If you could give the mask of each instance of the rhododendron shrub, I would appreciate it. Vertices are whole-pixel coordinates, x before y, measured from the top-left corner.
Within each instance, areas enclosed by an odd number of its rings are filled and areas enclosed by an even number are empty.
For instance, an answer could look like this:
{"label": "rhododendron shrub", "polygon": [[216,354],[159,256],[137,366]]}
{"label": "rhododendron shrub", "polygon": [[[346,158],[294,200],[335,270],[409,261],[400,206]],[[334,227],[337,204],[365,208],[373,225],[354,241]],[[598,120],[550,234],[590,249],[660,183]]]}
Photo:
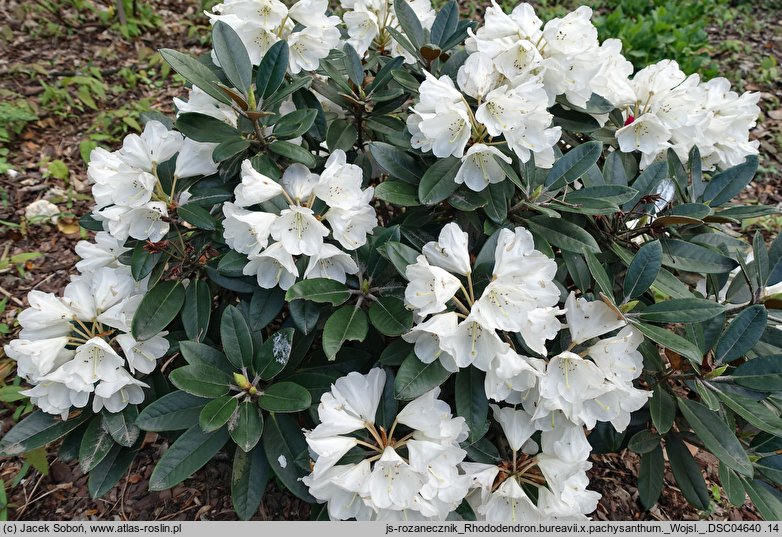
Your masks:
{"label": "rhododendron shrub", "polygon": [[107,493],[130,467],[147,431],[160,433],[168,444],[149,479],[151,490],[169,489],[192,475],[223,449],[233,459],[232,498],[238,516],[252,518],[271,479],[310,504],[315,519],[523,521],[589,518],[600,498],[589,486],[590,455],[628,448],[639,454],[638,490],[641,506],[651,508],[663,491],[666,458],[682,493],[697,509],[708,510],[712,496],[692,452],[700,449],[716,456],[727,501],[740,506],[748,496],[766,518],[781,517],[780,478],[782,363],[781,314],[782,240],[746,239],[733,230],[743,220],[773,213],[774,209],[734,201],[758,169],[758,144],[748,138],[759,112],[757,94],[732,92],[726,79],[700,80],[666,59],[634,73],[617,40],[599,41],[587,7],[544,23],[526,3],[507,13],[495,3],[487,7],[483,24],[462,20],[453,0],[437,12],[427,0],[351,0],[332,13],[325,1],[227,0],[210,11],[213,49],[199,58],[164,48],[162,56],[188,83],[172,117],[148,113],[142,134],[128,136],[119,150],[94,149],[88,170],[96,205],[80,222],[95,238],[77,244],[78,272],[60,295],[31,291],[18,336],[4,347],[37,410],[4,435],[0,447],[9,456],[59,441],[61,458],[78,458],[94,497]]}

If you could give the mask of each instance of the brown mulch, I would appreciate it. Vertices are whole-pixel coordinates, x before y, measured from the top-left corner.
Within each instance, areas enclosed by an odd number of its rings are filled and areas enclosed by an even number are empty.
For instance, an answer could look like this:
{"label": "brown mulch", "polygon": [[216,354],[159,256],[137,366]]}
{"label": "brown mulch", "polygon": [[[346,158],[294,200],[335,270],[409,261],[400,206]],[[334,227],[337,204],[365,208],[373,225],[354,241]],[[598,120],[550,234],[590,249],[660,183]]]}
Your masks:
{"label": "brown mulch", "polygon": [[[0,0],[0,26],[10,29],[11,40],[0,39],[1,100],[11,98],[6,92],[30,99],[40,116],[9,144],[9,160],[19,176],[0,175],[0,194],[8,195],[0,204],[0,221],[19,222],[28,203],[44,198],[55,200],[62,209],[79,216],[89,210],[89,187],[79,147],[98,111],[65,109],[56,114],[41,103],[45,82],[94,66],[103,71],[108,86],[126,84],[116,71],[119,67],[144,68],[151,50],[166,47],[201,52],[201,46],[187,30],[194,24],[204,24],[199,0],[145,0],[164,21],[158,30],[130,40],[94,21],[64,35],[50,35],[44,30],[52,18],[23,16],[23,0]],[[60,461],[51,453],[48,477],[31,470],[18,486],[8,491],[11,518],[35,520],[235,520],[230,503],[230,461],[222,454],[188,480],[168,491],[149,492],[147,486],[154,464],[168,443],[153,433],[146,441],[128,475],[102,499],[92,500],[87,491],[87,478],[73,461]],[[636,488],[639,456],[626,450],[618,454],[594,455],[589,487],[604,495],[593,518],[600,520],[696,520],[702,516],[719,520],[757,520],[757,513],[748,503],[738,509],[722,501],[707,516],[688,506],[667,469],[665,493],[658,504],[648,511],[641,509]],[[31,226],[24,231],[0,224],[0,253],[40,252],[42,256],[25,264],[22,273],[12,267],[0,271],[0,291],[21,302],[31,288],[56,293],[66,285],[76,259],[72,249],[81,236],[65,220],[63,225]],[[763,166],[770,169],[746,196],[770,205],[782,202],[782,181],[780,81],[761,85],[749,81],[739,89],[761,91],[764,116],[753,136],[762,142]],[[757,18],[767,29],[750,35],[738,24],[710,29],[715,43],[730,37],[751,43],[753,54],[729,62],[736,74],[729,76],[734,83],[756,71],[758,57],[782,52],[781,12],[758,12]],[[183,95],[182,83],[169,78],[161,81],[158,77],[117,94],[110,92],[100,109],[113,109],[144,97],[150,98],[154,109],[171,112],[171,97]],[[272,480],[255,520],[308,519],[310,506],[286,493]],[[44,162],[61,159],[71,171],[66,182],[46,176]],[[7,484],[20,472],[21,459],[0,459],[0,476]],[[695,456],[703,464],[709,486],[717,482],[715,460],[700,452]],[[0,405],[2,432],[12,425],[8,409]],[[12,307],[0,321],[10,324],[15,312]]]}

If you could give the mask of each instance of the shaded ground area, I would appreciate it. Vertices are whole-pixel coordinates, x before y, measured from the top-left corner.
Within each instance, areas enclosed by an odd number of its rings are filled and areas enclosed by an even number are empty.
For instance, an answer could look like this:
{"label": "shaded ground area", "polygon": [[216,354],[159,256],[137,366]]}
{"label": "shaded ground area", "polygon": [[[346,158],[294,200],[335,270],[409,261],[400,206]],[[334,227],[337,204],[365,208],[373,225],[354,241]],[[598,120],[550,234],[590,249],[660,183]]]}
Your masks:
{"label": "shaded ground area", "polygon": [[[0,336],[7,340],[13,333],[13,320],[29,289],[58,292],[66,283],[76,259],[72,249],[81,236],[76,221],[91,205],[84,156],[94,144],[117,147],[125,133],[136,131],[139,113],[150,109],[171,112],[171,97],[183,94],[182,81],[168,73],[153,50],[164,47],[204,51],[205,22],[198,0],[159,0],[138,2],[152,10],[129,16],[141,35],[124,38],[113,13],[78,13],[71,9],[49,11],[35,3],[18,0],[0,0],[0,147],[0,208],[0,293],[9,299],[4,310],[0,307]],[[87,493],[86,479],[74,461],[60,461],[50,453],[48,476],[30,469],[18,485],[7,488],[11,517],[20,519],[165,520],[219,520],[236,518],[230,506],[230,464],[224,455],[171,491],[148,492],[147,481],[167,441],[151,433],[128,475],[106,497],[93,501]],[[782,49],[782,8],[760,7],[744,5],[735,18],[709,28],[711,46],[709,51],[738,90],[760,91],[763,114],[753,136],[761,142],[762,170],[758,180],[742,195],[762,203],[782,203],[782,114],[779,62]],[[594,456],[590,487],[604,495],[594,516],[598,520],[757,519],[755,512],[748,504],[741,508],[730,507],[714,487],[713,511],[701,514],[688,506],[667,470],[665,494],[649,512],[642,509],[635,486],[639,460],[636,454],[625,451],[617,454]],[[308,519],[310,507],[271,483],[256,519]],[[25,207],[39,199],[51,200],[62,211],[57,224],[25,221]],[[9,485],[22,469],[22,459],[1,459],[0,477]],[[759,228],[775,236],[782,224],[778,216],[752,222],[748,230]],[[13,426],[15,405],[0,403],[2,432]],[[710,487],[717,481],[715,461],[698,452]],[[0,381],[11,382],[8,360],[0,355]]]}

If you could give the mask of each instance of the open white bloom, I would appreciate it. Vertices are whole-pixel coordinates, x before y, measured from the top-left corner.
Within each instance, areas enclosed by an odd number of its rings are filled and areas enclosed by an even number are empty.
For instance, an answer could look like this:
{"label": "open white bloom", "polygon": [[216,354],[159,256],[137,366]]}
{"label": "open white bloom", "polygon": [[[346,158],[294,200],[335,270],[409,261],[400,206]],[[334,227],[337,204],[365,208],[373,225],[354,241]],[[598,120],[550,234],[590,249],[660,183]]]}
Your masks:
{"label": "open white bloom", "polygon": [[329,278],[345,284],[347,274],[356,274],[359,270],[357,265],[352,257],[335,246],[330,244],[323,244],[318,252],[314,255],[310,257],[308,265],[304,272],[304,278]]}
{"label": "open white bloom", "polygon": [[105,231],[100,231],[95,234],[94,242],[84,241],[80,241],[76,244],[75,249],[76,254],[82,259],[76,263],[77,270],[82,273],[88,272],[92,272],[102,267],[120,268],[122,266],[117,259],[122,255],[132,249],[124,246],[122,241],[118,240]]}
{"label": "open white bloom", "polygon": [[265,202],[282,194],[283,190],[282,186],[277,182],[255,170],[250,160],[248,159],[242,163],[241,170],[241,184],[236,187],[235,191],[236,205],[240,207],[247,207]]}
{"label": "open white bloom", "polygon": [[292,286],[299,274],[292,255],[279,243],[274,243],[259,253],[251,255],[249,263],[243,268],[243,275],[256,275],[259,285],[264,288],[270,289],[279,285],[281,289],[286,290]]}
{"label": "open white bloom", "polygon": [[45,412],[60,415],[66,420],[71,409],[85,407],[91,398],[96,412],[105,407],[109,412],[119,412],[129,404],[138,404],[144,400],[143,387],[148,386],[130,373],[151,373],[156,365],[156,361],[168,351],[169,344],[163,331],[144,341],[137,341],[129,334],[131,320],[146,289],[145,281],[137,282],[131,277],[129,267],[119,264],[117,257],[122,247],[117,241],[99,232],[95,244],[81,241],[79,249],[84,257],[86,272],[72,277],[61,298],[32,290],[27,297],[31,306],[19,314],[18,320],[22,328],[18,338],[4,345],[6,355],[17,362],[18,374],[34,386],[23,393]]}
{"label": "open white bloom", "polygon": [[413,343],[416,356],[424,363],[429,363],[439,359],[441,364],[449,371],[456,372],[459,368],[451,354],[444,350],[441,344],[441,339],[454,333],[458,324],[458,317],[455,312],[447,312],[431,316],[427,321],[416,325],[406,334],[402,336],[405,341]]}
{"label": "open white bloom", "polygon": [[453,81],[445,74],[438,79],[425,71],[426,78],[420,87],[420,101],[416,106],[411,108],[412,113],[407,117],[407,126],[412,136],[411,145],[424,151],[431,151],[437,157],[444,158],[452,155],[459,158],[463,156],[465,147],[471,135],[470,111],[462,95],[455,87]]}
{"label": "open white bloom", "polygon": [[599,300],[589,302],[582,297],[576,299],[575,293],[571,292],[565,303],[567,323],[571,334],[572,342],[578,344],[625,326],[627,322],[618,312]]}
{"label": "open white bloom", "polygon": [[[359,520],[420,519],[442,520],[461,503],[469,488],[471,479],[458,470],[467,453],[457,445],[468,436],[464,418],[453,418],[447,404],[437,399],[439,390],[433,390],[410,402],[397,416],[390,430],[386,431],[374,422],[386,380],[385,371],[376,367],[366,375],[353,372],[337,380],[330,391],[322,396],[318,409],[320,424],[311,431],[305,431],[305,438],[315,461],[311,474],[302,479],[318,502],[328,502],[328,513],[333,520],[354,517]],[[369,448],[375,456],[362,459],[359,463],[340,464],[340,460],[355,448]],[[393,433],[403,426],[414,430],[397,440]]]}
{"label": "open white bloom", "polygon": [[270,213],[256,212],[243,209],[227,201],[223,206],[223,212],[225,216],[223,223],[223,236],[226,242],[232,249],[244,254],[257,254],[268,245],[272,224],[277,220],[278,216]]}
{"label": "open white bloom", "polygon": [[405,291],[405,303],[420,315],[427,315],[441,312],[446,309],[446,302],[452,298],[461,285],[456,277],[439,267],[430,265],[426,257],[420,254],[417,259],[416,263],[407,267],[405,275],[410,282]]}
{"label": "open white bloom", "polygon": [[212,97],[197,86],[192,86],[189,91],[188,96],[188,100],[184,101],[175,97],[173,101],[177,109],[177,116],[183,113],[198,113],[212,117],[230,125],[236,127],[238,120],[238,114],[232,107],[217,100]]}
{"label": "open white bloom", "polygon": [[483,99],[487,94],[498,86],[501,79],[501,74],[495,67],[491,57],[485,54],[478,52],[469,56],[465,62],[459,69],[457,77],[457,81],[460,88],[464,93],[476,99]]}
{"label": "open white bloom", "polygon": [[506,175],[502,167],[496,159],[500,159],[510,164],[513,160],[495,147],[482,144],[475,144],[469,148],[462,158],[462,163],[454,179],[455,183],[460,184],[464,183],[467,187],[476,192],[481,191],[490,184],[497,183],[505,179]]}
{"label": "open white bloom", "polygon": [[305,254],[311,256],[317,254],[323,244],[323,238],[329,235],[329,231],[315,216],[311,208],[291,205],[289,209],[283,209],[270,227],[271,235],[289,253],[293,255]]}
{"label": "open white bloom", "polygon": [[197,176],[201,175],[206,176],[217,173],[218,168],[212,157],[212,154],[218,143],[205,143],[199,142],[186,138],[180,148],[177,158],[174,173],[174,177],[183,178]]}
{"label": "open white bloom", "polygon": [[462,230],[456,223],[452,222],[445,225],[440,232],[437,243],[433,241],[423,245],[422,252],[430,263],[447,271],[465,276],[471,273],[471,266],[468,247],[468,234]]}
{"label": "open white bloom", "polygon": [[483,371],[487,371],[496,355],[504,350],[504,343],[493,329],[489,327],[477,314],[471,313],[467,318],[461,321],[453,333],[440,336],[443,349],[453,357],[458,367],[463,368],[472,365]]}
{"label": "open white bloom", "polygon": [[119,156],[129,165],[144,171],[151,173],[159,163],[165,162],[175,155],[180,149],[184,140],[183,135],[178,132],[168,129],[161,123],[155,120],[147,122],[141,135],[130,134],[125,137],[122,148],[118,152]]}

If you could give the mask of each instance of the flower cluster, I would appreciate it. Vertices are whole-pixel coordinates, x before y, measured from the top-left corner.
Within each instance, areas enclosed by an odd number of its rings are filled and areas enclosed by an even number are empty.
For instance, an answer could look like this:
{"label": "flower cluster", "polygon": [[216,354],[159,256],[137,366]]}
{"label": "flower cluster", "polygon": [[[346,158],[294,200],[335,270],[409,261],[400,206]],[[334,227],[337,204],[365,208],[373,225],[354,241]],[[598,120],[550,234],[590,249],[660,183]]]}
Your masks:
{"label": "flower cluster", "polygon": [[[340,0],[341,7],[345,10],[343,17],[349,37],[347,41],[362,57],[371,47],[378,51],[389,50],[393,56],[404,56],[406,63],[415,63],[415,58],[392,37],[386,28],[391,28],[401,31],[393,6],[393,2],[389,0]],[[430,0],[413,0],[407,2],[420,21],[423,28],[430,30],[435,18],[435,12],[432,7]]]}
{"label": "flower cluster", "polygon": [[[641,151],[643,168],[671,147],[685,163],[692,146],[699,145],[704,169],[725,168],[741,163],[747,155],[757,154],[758,142],[747,139],[759,113],[758,94],[746,93],[740,96],[730,90],[730,83],[722,77],[701,84],[698,74],[686,77],[675,62],[666,60],[633,74],[633,66],[621,53],[621,42],[611,38],[600,44],[595,26],[591,22],[592,9],[583,6],[561,18],[553,19],[544,25],[529,4],[519,4],[507,15],[494,0],[485,15],[485,25],[471,33],[464,46],[470,54],[457,73],[456,83],[447,74],[437,78],[427,73],[420,89],[420,101],[413,106],[407,120],[412,146],[442,158],[455,156],[464,162],[455,180],[477,191],[506,177],[497,159],[511,160],[494,145],[504,142],[524,163],[534,156],[537,167],[551,168],[555,157],[553,148],[560,139],[561,129],[552,125],[552,115],[548,110],[561,95],[566,99],[565,105],[588,110],[590,100],[596,95],[623,112],[624,124],[617,125],[616,139],[623,152]],[[608,113],[591,113],[603,125],[609,118]]]}
{"label": "flower cluster", "polygon": [[[224,238],[231,248],[249,257],[250,261],[244,268],[244,274],[257,276],[259,285],[264,288],[279,286],[287,290],[300,275],[293,256],[303,255],[310,257],[303,274],[304,278],[330,278],[344,283],[348,274],[355,274],[359,269],[351,256],[333,244],[323,242],[330,234],[344,250],[352,251],[365,244],[368,236],[377,224],[375,210],[370,204],[374,191],[372,187],[361,190],[363,173],[360,167],[347,163],[345,152],[338,150],[332,153],[320,175],[312,173],[305,165],[295,164],[288,167],[278,182],[256,171],[248,159],[242,165],[242,182],[235,190],[235,203],[227,202],[223,205],[224,221]],[[322,215],[314,211],[323,209],[324,203],[327,207]],[[260,206],[262,210],[248,210],[252,206]],[[330,230],[321,221],[329,222]]]}
{"label": "flower cluster", "polygon": [[[104,227],[114,238],[123,242],[129,238],[158,242],[168,233],[170,226],[167,220],[169,207],[178,202],[186,202],[187,195],[175,199],[174,188],[178,179],[190,177],[211,175],[217,171],[217,166],[212,159],[212,152],[217,144],[196,142],[175,131],[169,130],[159,121],[149,121],[141,135],[131,134],[125,138],[121,149],[110,152],[98,147],[91,152],[87,176],[93,184],[92,192],[95,200],[94,218],[102,222]],[[172,183],[165,188],[158,177],[158,166],[176,156]]]}
{"label": "flower cluster", "polygon": [[18,321],[22,328],[18,338],[4,346],[5,353],[16,362],[18,375],[34,386],[20,393],[30,397],[31,401],[45,412],[60,415],[66,420],[72,407],[84,408],[92,395],[92,410],[97,413],[104,408],[110,412],[119,412],[129,404],[138,404],[144,400],[143,388],[148,385],[134,377],[134,373],[147,374],[155,369],[157,359],[170,348],[163,331],[144,341],[137,341],[129,332],[133,316],[146,290],[146,281],[135,282],[128,267],[118,262],[118,257],[128,249],[105,232],[98,232],[94,244],[83,240],[77,244],[76,251],[83,258],[75,265],[81,273],[72,277],[61,297],[34,290],[27,295],[31,306],[18,315]]}
{"label": "flower cluster", "polygon": [[[238,35],[245,47],[252,63],[257,65],[268,49],[275,43],[285,39],[289,48],[289,71],[295,74],[303,70],[314,71],[318,66],[321,59],[326,57],[331,50],[339,46],[341,35],[337,27],[341,22],[340,17],[327,15],[328,4],[327,0],[299,0],[289,8],[278,0],[228,0],[211,8],[214,13],[206,12],[213,24],[218,21],[228,24]],[[213,59],[217,65],[217,58],[213,55]]]}
{"label": "flower cluster", "polygon": [[730,82],[724,78],[716,78],[702,83],[698,74],[687,77],[679,68],[675,61],[664,60],[640,70],[633,78],[631,84],[635,97],[633,106],[626,106],[624,113],[625,126],[617,131],[617,139],[621,150],[625,152],[639,151],[642,155],[641,166],[645,167],[671,147],[684,163],[688,160],[690,150],[697,144],[705,169],[716,167],[725,168],[740,164],[747,155],[757,154],[759,142],[749,140],[749,130],[754,127],[760,110],[757,105],[760,95],[756,93],[745,93],[741,96],[730,90]]}
{"label": "flower cluster", "polygon": [[[528,347],[539,354],[545,354],[546,340],[552,339],[560,329],[557,304],[560,294],[553,280],[556,270],[556,263],[534,248],[532,235],[525,228],[503,229],[498,235],[492,279],[479,296],[474,291],[467,236],[454,222],[443,227],[437,242],[426,243],[416,263],[407,267],[406,276],[409,281],[405,291],[405,302],[421,320],[404,339],[415,344],[416,355],[426,364],[438,359],[447,370],[453,371],[473,365],[490,374],[486,378],[492,378],[520,359],[511,346],[496,331],[519,333]],[[453,310],[447,312],[450,303]],[[464,283],[456,274],[464,278]]]}
{"label": "flower cluster", "polygon": [[457,443],[466,439],[468,431],[463,417],[453,417],[447,404],[438,399],[439,387],[410,402],[399,412],[388,430],[376,423],[376,416],[386,381],[386,372],[377,368],[364,375],[354,372],[337,380],[322,397],[318,409],[320,424],[304,434],[315,461],[311,474],[302,479],[311,493],[319,502],[328,502],[328,512],[332,520],[412,520],[421,519],[444,520],[449,513],[457,508],[468,491],[471,481],[467,475],[459,472],[458,466],[467,454]]}
{"label": "flower cluster", "polygon": [[[531,522],[540,520],[583,519],[596,508],[600,494],[586,489],[589,480],[585,472],[593,466],[587,461],[591,448],[583,428],[567,421],[560,416],[547,422],[548,426],[539,433],[540,445],[532,438],[538,429],[531,415],[523,410],[491,405],[495,420],[500,424],[511,453],[509,459],[496,464],[462,462],[460,467],[472,480],[471,490],[466,499],[479,519],[499,522],[518,521]],[[536,489],[536,494],[530,498],[530,488]]]}

